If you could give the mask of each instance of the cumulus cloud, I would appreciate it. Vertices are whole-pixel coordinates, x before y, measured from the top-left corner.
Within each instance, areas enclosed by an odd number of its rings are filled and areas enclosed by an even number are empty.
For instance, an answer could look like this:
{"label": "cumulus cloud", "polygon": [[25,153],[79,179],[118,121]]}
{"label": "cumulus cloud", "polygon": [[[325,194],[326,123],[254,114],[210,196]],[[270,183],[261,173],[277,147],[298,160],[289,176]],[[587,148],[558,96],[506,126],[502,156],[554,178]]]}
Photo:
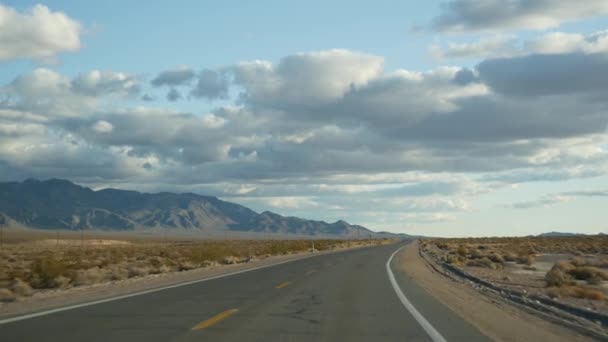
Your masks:
{"label": "cumulus cloud", "polygon": [[82,31],[81,24],[61,12],[53,12],[43,5],[36,5],[26,12],[20,13],[6,5],[0,4],[0,48],[0,61],[23,58],[34,59],[45,59],[52,58],[60,52],[71,52],[79,50],[81,46],[80,38]]}
{"label": "cumulus cloud", "polygon": [[91,96],[95,96],[112,94],[125,95],[131,95],[139,93],[140,89],[138,80],[133,76],[123,73],[118,72],[94,70],[86,73],[80,74],[70,83],[73,90]]}
{"label": "cumulus cloud", "polygon": [[[209,71],[200,96],[212,100],[234,91],[241,94],[232,103],[204,112],[180,112],[159,106],[133,107],[117,94],[126,94],[131,76],[93,77],[88,72],[71,79],[49,69],[38,69],[20,76],[0,89],[0,170],[5,175],[65,177],[90,183],[97,176],[107,186],[126,184],[148,191],[194,191],[221,196],[261,208],[271,206],[295,215],[315,208],[330,208],[331,215],[366,211],[372,203],[389,217],[409,212],[411,220],[438,222],[472,210],[471,197],[517,183],[608,175],[608,139],[605,133],[608,122],[608,104],[598,91],[602,81],[577,65],[596,60],[595,67],[601,66],[599,53],[568,53],[519,55],[486,60],[475,68],[443,67],[421,72],[402,69],[385,71],[383,58],[354,51],[333,50],[288,55],[274,63],[251,60]],[[566,59],[580,75],[554,66],[567,64],[563,61],[548,63],[546,58]],[[184,92],[199,88],[200,73],[188,88],[180,85],[166,87]],[[517,72],[517,64],[530,63],[539,69]],[[555,78],[573,81],[568,85],[549,85]],[[524,95],[514,90],[518,87],[530,87]],[[575,198],[575,194],[558,194]],[[539,81],[526,81],[527,76]]]}
{"label": "cumulus cloud", "polygon": [[563,22],[574,21],[608,14],[608,3],[603,0],[572,1],[568,0],[539,0],[535,1],[523,0],[515,0],[506,2],[501,0],[453,0],[441,5],[441,14],[432,20],[431,28],[438,31],[458,32],[473,31],[526,30],[524,29],[539,30],[557,27]]}
{"label": "cumulus cloud", "polygon": [[384,61],[382,57],[344,50],[335,50],[297,54],[284,57],[276,66],[266,61],[243,62],[232,68],[236,84],[243,86],[246,90],[245,96],[247,102],[278,106],[296,105],[311,106],[327,103],[340,98],[351,89],[364,85],[369,81],[381,75]]}
{"label": "cumulus cloud", "polygon": [[206,69],[197,74],[197,84],[191,89],[190,95],[196,98],[202,98],[210,100],[219,99],[224,99],[228,97],[229,82],[227,77],[224,72]]}
{"label": "cumulus cloud", "polygon": [[37,68],[15,78],[12,82],[5,86],[0,88],[0,95],[6,99],[0,104],[0,108],[9,108],[14,110],[25,111],[51,117],[80,117],[89,115],[98,108],[99,104],[106,96],[117,96],[122,97],[134,95],[140,92],[139,81],[134,77],[124,73],[108,71],[92,71],[80,74],[71,80],[55,71],[45,68]]}
{"label": "cumulus cloud", "polygon": [[156,87],[165,86],[169,86],[171,87],[187,85],[191,83],[195,76],[195,72],[190,68],[185,67],[183,68],[163,71],[158,74],[151,82],[152,85]]}

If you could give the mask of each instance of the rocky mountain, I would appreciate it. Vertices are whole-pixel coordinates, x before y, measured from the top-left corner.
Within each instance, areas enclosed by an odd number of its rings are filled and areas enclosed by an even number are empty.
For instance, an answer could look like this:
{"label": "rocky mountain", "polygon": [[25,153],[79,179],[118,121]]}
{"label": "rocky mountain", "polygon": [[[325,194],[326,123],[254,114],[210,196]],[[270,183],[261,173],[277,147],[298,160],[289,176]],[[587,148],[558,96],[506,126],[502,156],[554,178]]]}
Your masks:
{"label": "rocky mountain", "polygon": [[345,235],[366,237],[374,233],[364,227],[350,224],[344,221],[330,223],[293,217],[286,217],[267,211],[260,214],[246,207],[210,196],[204,196],[191,193],[178,194],[165,192],[153,194],[114,189],[105,189],[97,191],[78,185],[66,180],[54,179],[43,181],[29,179],[22,182],[8,182],[0,183],[0,224],[15,223],[30,227],[44,229],[66,229],[77,230],[84,229],[127,230],[159,228],[198,230],[213,232],[233,230],[240,231],[286,233],[313,235]]}

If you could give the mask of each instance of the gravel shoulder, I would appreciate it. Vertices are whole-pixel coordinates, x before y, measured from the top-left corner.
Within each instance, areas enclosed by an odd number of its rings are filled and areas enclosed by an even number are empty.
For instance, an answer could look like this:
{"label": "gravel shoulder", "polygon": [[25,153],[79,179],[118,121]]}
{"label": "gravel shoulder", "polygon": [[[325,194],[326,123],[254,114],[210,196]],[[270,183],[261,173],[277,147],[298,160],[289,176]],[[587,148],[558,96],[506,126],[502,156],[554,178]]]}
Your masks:
{"label": "gravel shoulder", "polygon": [[410,243],[399,254],[399,262],[404,271],[416,280],[416,282],[430,294],[478,329],[487,336],[497,341],[592,341],[592,339],[581,335],[571,330],[543,319],[507,303],[498,298],[491,298],[477,291],[469,285],[456,282],[434,271],[419,254],[417,243]]}

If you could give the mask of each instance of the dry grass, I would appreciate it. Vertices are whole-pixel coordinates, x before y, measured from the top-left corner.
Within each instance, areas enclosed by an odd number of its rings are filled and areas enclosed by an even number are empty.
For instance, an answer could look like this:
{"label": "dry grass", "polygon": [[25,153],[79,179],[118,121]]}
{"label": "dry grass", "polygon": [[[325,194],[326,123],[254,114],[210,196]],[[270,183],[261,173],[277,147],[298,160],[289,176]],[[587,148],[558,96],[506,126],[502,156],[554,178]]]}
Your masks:
{"label": "dry grass", "polygon": [[[87,285],[163,273],[184,271],[217,265],[243,263],[256,258],[311,251],[311,240],[233,240],[229,241],[209,240],[210,241],[140,242],[121,244],[88,244],[83,248],[76,244],[60,245],[41,245],[37,243],[27,244],[22,243],[4,245],[0,253],[0,301],[11,301],[13,297],[29,296],[39,290]],[[315,240],[314,249],[320,251],[357,245],[389,243],[389,240],[363,240],[359,241],[339,240]]]}

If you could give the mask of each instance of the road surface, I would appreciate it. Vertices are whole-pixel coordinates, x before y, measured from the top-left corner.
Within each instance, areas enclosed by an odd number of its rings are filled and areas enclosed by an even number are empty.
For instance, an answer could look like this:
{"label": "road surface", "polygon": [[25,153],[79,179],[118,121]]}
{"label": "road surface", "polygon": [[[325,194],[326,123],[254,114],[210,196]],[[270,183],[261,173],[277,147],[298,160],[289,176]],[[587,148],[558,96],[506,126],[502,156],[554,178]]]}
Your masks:
{"label": "road surface", "polygon": [[405,305],[390,280],[387,263],[392,254],[403,244],[358,249],[321,255],[211,280],[21,320],[0,324],[0,340],[5,341],[262,341],[438,341],[488,341],[479,331],[424,292],[397,265],[397,258],[393,258],[389,266],[394,276],[395,284],[409,303]]}

